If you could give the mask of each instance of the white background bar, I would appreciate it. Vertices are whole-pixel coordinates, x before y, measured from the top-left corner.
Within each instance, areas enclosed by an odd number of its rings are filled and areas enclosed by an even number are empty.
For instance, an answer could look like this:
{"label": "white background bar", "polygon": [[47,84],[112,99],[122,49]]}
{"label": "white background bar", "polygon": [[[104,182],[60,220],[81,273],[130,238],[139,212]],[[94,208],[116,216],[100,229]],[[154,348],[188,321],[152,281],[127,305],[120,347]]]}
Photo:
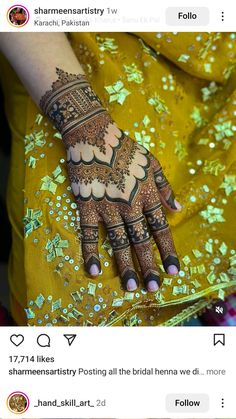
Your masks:
{"label": "white background bar", "polygon": [[[68,0],[64,3],[57,0],[26,0],[20,3],[29,10],[30,18],[28,23],[21,28],[12,27],[7,19],[7,12],[9,7],[19,3],[6,0],[1,2],[0,7],[0,23],[1,31],[56,31],[121,31],[186,31],[184,30],[193,31],[235,31],[235,25],[234,1],[226,0],[223,3],[219,0],[199,0],[195,2],[191,1],[181,1],[179,5],[175,0],[169,0],[164,2],[153,0],[138,0],[124,1],[117,0],[83,1]],[[181,19],[177,25],[173,25],[167,17],[167,9],[172,7],[180,9],[187,8],[191,11],[191,8],[195,9],[205,8],[205,18],[203,9],[200,18],[196,20],[192,19]],[[92,14],[84,12],[83,14],[36,14],[34,10],[39,8],[44,9],[98,9],[103,11],[96,14]],[[222,21],[222,12],[224,12],[224,18]]]}
{"label": "white background bar", "polygon": [[[6,406],[7,395],[19,390],[27,394],[30,400],[30,409],[21,417],[28,418],[144,418],[207,418],[235,418],[235,387],[236,365],[235,361],[236,335],[234,328],[191,327],[169,328],[85,328],[65,327],[51,328],[1,328],[0,330],[1,336],[1,355],[0,360],[1,380],[0,405],[1,417],[11,418],[16,416],[9,412]],[[56,401],[59,406],[62,401],[75,399],[77,403],[90,400],[91,405],[96,406],[34,407],[41,401]],[[179,399],[202,400],[201,406],[193,411],[191,406],[173,408],[172,397]],[[38,335],[47,333],[50,338],[50,347],[40,347],[37,343]],[[17,347],[9,340],[12,334],[23,334],[24,342]],[[33,375],[18,375],[16,371],[32,369],[40,373]],[[63,334],[77,334],[71,347]],[[41,370],[59,370],[55,375],[42,375]],[[27,362],[26,358],[21,362],[21,356],[34,357],[34,361]],[[94,370],[94,374],[79,372],[81,369]],[[60,369],[75,371],[64,375]],[[96,400],[105,401],[105,405],[98,406]],[[223,347],[221,334],[225,334],[225,344]],[[214,333],[218,342],[214,347]],[[147,374],[147,370],[151,370],[153,374]],[[47,343],[47,338],[40,343]],[[98,374],[97,370],[106,371]],[[13,375],[8,375],[10,369]],[[109,370],[115,372],[109,374]]]}

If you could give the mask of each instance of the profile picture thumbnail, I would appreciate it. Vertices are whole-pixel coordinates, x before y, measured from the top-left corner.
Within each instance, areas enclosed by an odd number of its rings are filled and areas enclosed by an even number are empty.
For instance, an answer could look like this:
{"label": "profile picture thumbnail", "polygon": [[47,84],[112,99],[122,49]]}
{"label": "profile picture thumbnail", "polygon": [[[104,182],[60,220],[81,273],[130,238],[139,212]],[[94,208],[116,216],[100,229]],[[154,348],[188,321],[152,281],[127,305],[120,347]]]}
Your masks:
{"label": "profile picture thumbnail", "polygon": [[7,403],[8,408],[12,413],[16,414],[20,414],[25,413],[29,406],[29,400],[28,396],[24,393],[19,391],[17,391],[12,393],[8,396]]}
{"label": "profile picture thumbnail", "polygon": [[27,8],[21,5],[14,5],[8,10],[7,15],[8,20],[11,25],[15,27],[21,27],[27,24],[27,23],[29,19],[29,12]]}

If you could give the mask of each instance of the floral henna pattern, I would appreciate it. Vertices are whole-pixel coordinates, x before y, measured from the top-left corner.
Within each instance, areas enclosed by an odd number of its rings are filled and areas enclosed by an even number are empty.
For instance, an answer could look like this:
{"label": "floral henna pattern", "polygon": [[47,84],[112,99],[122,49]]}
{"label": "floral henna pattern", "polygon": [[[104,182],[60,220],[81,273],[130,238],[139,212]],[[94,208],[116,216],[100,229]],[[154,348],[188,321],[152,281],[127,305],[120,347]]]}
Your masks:
{"label": "floral henna pattern", "polygon": [[85,164],[83,161],[75,162],[71,157],[68,161],[68,167],[70,180],[72,184],[82,183],[85,185],[92,184],[95,178],[99,183],[103,183],[106,187],[109,185],[115,185],[118,191],[125,193],[126,177],[130,175],[130,167],[139,147],[135,142],[131,141],[132,142],[125,141],[124,135],[122,135],[123,143],[120,143],[113,162],[109,165],[96,160],[96,157],[89,164]]}
{"label": "floral henna pattern", "polygon": [[104,112],[102,114],[91,117],[91,119],[70,131],[64,134],[63,138],[67,149],[75,146],[78,142],[78,140],[83,143],[98,147],[100,151],[105,154],[106,151],[104,137],[104,133],[106,133],[108,128],[112,121],[108,113]]}
{"label": "floral henna pattern", "polygon": [[131,239],[132,243],[137,244],[139,244],[149,240],[149,234],[146,222],[143,216],[140,217],[140,218],[133,221],[127,223],[128,233]]}
{"label": "floral henna pattern", "polygon": [[175,265],[179,271],[180,267],[180,266],[175,247],[174,245],[172,235],[169,226],[164,230],[161,230],[153,232],[153,236],[156,243],[158,247],[161,257],[163,265],[166,271],[167,271],[169,266],[171,265]]}
{"label": "floral henna pattern", "polygon": [[81,225],[81,229],[83,237],[84,244],[85,243],[96,243],[98,240],[98,227],[93,225]]}
{"label": "floral henna pattern", "polygon": [[153,232],[163,230],[167,228],[168,227],[168,223],[167,222],[166,217],[162,209],[161,203],[158,203],[157,205],[144,212],[145,214],[151,230]]}
{"label": "floral henna pattern", "polygon": [[[94,92],[84,76],[69,74],[60,69],[56,69],[58,80],[52,84],[52,89],[43,96],[40,103],[43,110],[55,124],[61,133],[68,152],[68,161],[69,175],[75,196],[83,200],[93,199],[98,200],[106,199],[126,202],[130,204],[137,193],[139,188],[139,182],[146,179],[150,163],[148,151],[127,137],[118,129]],[[102,184],[104,188],[99,188],[96,184]],[[133,164],[136,160],[140,165]]]}
{"label": "floral henna pattern", "polygon": [[150,241],[144,243],[135,245],[135,249],[140,265],[143,276],[144,284],[147,288],[150,281],[155,281],[157,284],[159,288],[161,284],[160,278],[157,267],[155,263]]}
{"label": "floral henna pattern", "polygon": [[180,267],[179,262],[177,256],[172,237],[170,230],[164,211],[163,211],[161,203],[158,204],[144,211],[151,231],[158,247],[162,259],[163,265],[166,271],[170,265],[175,265],[179,271]]}
{"label": "floral henna pattern", "polygon": [[52,89],[46,92],[40,101],[40,105],[45,114],[47,114],[50,119],[54,121],[56,127],[62,134],[66,148],[72,147],[79,142],[87,143],[96,146],[105,154],[104,141],[104,134],[112,120],[110,116],[101,103],[99,99],[93,91],[85,77],[82,75],[77,75],[69,74],[57,68],[56,72],[58,76],[58,80],[52,84]]}
{"label": "floral henna pattern", "polygon": [[81,225],[82,239],[82,245],[84,257],[84,261],[85,265],[87,271],[90,271],[90,267],[94,264],[96,264],[100,272],[101,268],[101,267],[98,255],[98,226],[96,225],[87,225],[83,224],[85,225]]}
{"label": "floral henna pattern", "polygon": [[111,243],[114,251],[118,251],[127,248],[129,245],[129,240],[126,233],[124,224],[120,224],[109,227],[107,227],[108,232],[108,236]]}
{"label": "floral henna pattern", "polygon": [[119,140],[119,144],[114,149],[110,162],[103,162],[97,158],[96,153],[93,154],[93,159],[88,162],[79,159],[81,155],[70,155],[68,161],[69,176],[75,197],[81,201],[88,201],[92,199],[95,201],[102,201],[106,199],[111,202],[123,203],[131,206],[136,197],[139,193],[143,183],[148,177],[150,164],[148,152],[141,146],[122,134]]}
{"label": "floral henna pattern", "polygon": [[[160,284],[160,278],[151,247],[149,230],[157,243],[166,271],[170,264],[179,265],[170,231],[160,201],[161,195],[172,209],[174,206],[174,196],[171,189],[158,161],[142,146],[131,139],[121,130],[117,127],[83,75],[73,75],[57,69],[58,80],[52,84],[52,88],[42,98],[40,104],[43,110],[53,122],[61,133],[67,152],[67,159],[69,176],[73,192],[79,205],[82,237],[82,247],[85,269],[93,275],[97,275],[101,269],[98,250],[98,221],[103,220],[107,228],[108,234],[117,263],[123,287],[132,291],[138,286],[139,279],[134,267],[130,244],[132,244],[138,259],[145,285],[149,291],[155,292]],[[94,265],[98,268],[95,274]]]}
{"label": "floral henna pattern", "polygon": [[121,280],[123,288],[127,290],[127,284],[130,278],[135,280],[137,287],[139,283],[139,280],[132,263],[132,257],[130,247],[130,242],[124,225],[125,224],[122,223],[108,227],[107,227],[109,239],[113,248],[114,253],[117,263],[119,267]]}
{"label": "floral henna pattern", "polygon": [[157,267],[154,259],[150,241],[150,237],[148,227],[145,218],[142,216],[137,219],[127,223],[128,232],[135,249],[135,250],[141,269],[145,286],[148,287],[148,283],[152,281],[156,283],[159,288],[160,284],[160,279]]}

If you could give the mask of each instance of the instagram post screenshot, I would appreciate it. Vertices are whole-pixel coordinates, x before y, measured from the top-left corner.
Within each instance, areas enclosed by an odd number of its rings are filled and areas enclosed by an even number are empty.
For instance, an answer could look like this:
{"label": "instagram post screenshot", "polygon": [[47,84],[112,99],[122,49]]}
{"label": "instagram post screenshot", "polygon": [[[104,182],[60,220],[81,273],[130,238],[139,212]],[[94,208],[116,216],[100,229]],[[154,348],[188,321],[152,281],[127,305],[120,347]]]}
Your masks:
{"label": "instagram post screenshot", "polygon": [[0,7],[0,219],[1,226],[0,277],[0,419],[24,418],[29,419],[191,419],[235,419],[236,343],[236,39],[235,6],[229,1],[175,2],[96,0],[64,1],[25,0],[20,4],[7,0],[2,0]]}

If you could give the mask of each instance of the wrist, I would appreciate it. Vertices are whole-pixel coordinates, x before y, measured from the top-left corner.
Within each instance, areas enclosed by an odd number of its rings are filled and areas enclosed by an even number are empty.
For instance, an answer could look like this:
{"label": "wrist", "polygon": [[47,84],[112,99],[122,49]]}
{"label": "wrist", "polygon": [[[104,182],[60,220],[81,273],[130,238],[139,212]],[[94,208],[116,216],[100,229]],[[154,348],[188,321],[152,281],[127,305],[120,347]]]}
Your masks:
{"label": "wrist", "polygon": [[104,133],[112,121],[111,117],[103,106],[84,75],[80,75],[69,74],[57,68],[56,71],[59,78],[52,84],[52,88],[44,94],[40,101],[40,105],[43,111],[53,123],[61,134],[66,148],[73,147],[79,142],[92,145],[98,145],[100,149],[104,152]]}

